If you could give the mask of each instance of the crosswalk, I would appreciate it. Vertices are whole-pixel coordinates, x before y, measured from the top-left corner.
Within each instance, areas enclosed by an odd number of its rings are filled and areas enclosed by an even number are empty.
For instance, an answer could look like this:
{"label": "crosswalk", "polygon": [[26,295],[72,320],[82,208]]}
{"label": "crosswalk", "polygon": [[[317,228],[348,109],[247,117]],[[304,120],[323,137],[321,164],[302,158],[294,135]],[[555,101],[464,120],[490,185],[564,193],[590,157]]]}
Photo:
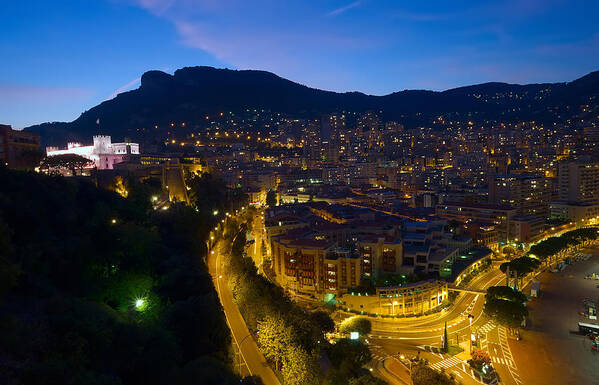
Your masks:
{"label": "crosswalk", "polygon": [[496,325],[494,321],[491,320],[487,322],[484,325],[479,328],[479,332],[486,334],[493,330],[497,325]]}
{"label": "crosswalk", "polygon": [[450,357],[448,358],[443,360],[436,363],[430,365],[431,368],[436,370],[440,370],[442,368],[447,368],[445,369],[455,366],[462,366],[463,362],[459,359],[455,357]]}
{"label": "crosswalk", "polygon": [[377,361],[383,361],[387,356],[387,354],[381,345],[369,345],[371,353],[372,359],[372,360]]}
{"label": "crosswalk", "polygon": [[499,339],[502,350],[503,356],[506,362],[506,366],[508,367],[508,370],[517,384],[517,385],[521,385],[522,383],[512,356],[511,351],[508,344],[506,328],[501,325],[498,330],[499,332]]}
{"label": "crosswalk", "polygon": [[507,358],[491,356],[492,362],[495,363],[504,365],[508,366],[513,367],[514,365],[513,361]]}

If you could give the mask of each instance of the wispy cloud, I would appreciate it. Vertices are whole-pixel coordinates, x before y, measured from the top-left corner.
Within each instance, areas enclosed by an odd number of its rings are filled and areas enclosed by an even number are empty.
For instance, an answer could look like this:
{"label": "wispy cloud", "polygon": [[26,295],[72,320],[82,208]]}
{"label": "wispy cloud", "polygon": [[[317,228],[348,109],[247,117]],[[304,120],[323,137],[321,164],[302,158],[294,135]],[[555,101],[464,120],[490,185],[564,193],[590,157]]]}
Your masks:
{"label": "wispy cloud", "polygon": [[108,100],[112,99],[121,93],[132,89],[134,87],[139,85],[141,81],[141,77],[138,77],[121,86],[111,93],[106,100]]}
{"label": "wispy cloud", "polygon": [[175,2],[175,0],[134,0],[135,3],[157,15],[161,15],[168,11]]}
{"label": "wispy cloud", "polygon": [[341,14],[349,10],[357,7],[361,4],[362,0],[358,0],[341,7],[338,8],[331,11],[326,15],[331,16],[336,16]]}

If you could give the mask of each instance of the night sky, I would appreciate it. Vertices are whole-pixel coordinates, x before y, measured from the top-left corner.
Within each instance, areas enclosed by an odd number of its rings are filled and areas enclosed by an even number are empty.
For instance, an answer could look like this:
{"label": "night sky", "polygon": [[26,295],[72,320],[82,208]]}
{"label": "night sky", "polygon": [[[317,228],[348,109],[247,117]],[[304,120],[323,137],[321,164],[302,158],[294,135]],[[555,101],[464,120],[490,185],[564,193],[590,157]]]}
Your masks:
{"label": "night sky", "polygon": [[217,0],[155,0],[51,1],[2,0],[0,4],[0,123],[11,124],[16,128],[46,121],[71,121],[84,111],[124,90],[136,88],[143,71],[158,69],[170,72],[183,66],[206,65],[239,69],[264,69],[308,86],[339,91],[358,90],[374,95],[412,88],[439,90],[486,81],[502,81],[519,83],[569,81],[599,68],[599,2],[570,0],[470,1],[394,1],[372,0],[353,1]]}

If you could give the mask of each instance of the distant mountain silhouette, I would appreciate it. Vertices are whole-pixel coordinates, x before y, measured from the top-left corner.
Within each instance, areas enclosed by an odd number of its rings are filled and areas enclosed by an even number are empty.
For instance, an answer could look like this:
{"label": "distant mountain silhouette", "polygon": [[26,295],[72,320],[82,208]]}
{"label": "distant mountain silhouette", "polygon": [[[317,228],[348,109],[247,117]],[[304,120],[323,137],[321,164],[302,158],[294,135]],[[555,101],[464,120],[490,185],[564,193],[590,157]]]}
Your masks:
{"label": "distant mountain silhouette", "polygon": [[154,126],[165,127],[171,122],[186,122],[188,127],[201,127],[205,122],[204,117],[222,111],[243,111],[248,107],[289,114],[299,117],[318,117],[322,114],[341,111],[382,111],[384,120],[396,120],[409,127],[428,124],[436,115],[449,114],[454,119],[472,117],[474,121],[510,122],[528,120],[544,122],[563,121],[580,112],[579,106],[583,104],[597,105],[599,93],[599,70],[572,82],[522,85],[499,83],[486,83],[438,92],[422,90],[406,90],[383,96],[374,96],[356,92],[339,93],[311,88],[263,71],[218,69],[203,66],[180,68],[172,75],[159,71],[149,71],[142,75],[140,88],[119,95],[92,108],[70,123],[60,122],[46,123],[29,127],[25,130],[39,132],[45,145],[62,145],[67,141],[77,140],[90,141],[91,136],[99,132],[111,135],[120,141],[124,136],[143,141],[154,135]]}

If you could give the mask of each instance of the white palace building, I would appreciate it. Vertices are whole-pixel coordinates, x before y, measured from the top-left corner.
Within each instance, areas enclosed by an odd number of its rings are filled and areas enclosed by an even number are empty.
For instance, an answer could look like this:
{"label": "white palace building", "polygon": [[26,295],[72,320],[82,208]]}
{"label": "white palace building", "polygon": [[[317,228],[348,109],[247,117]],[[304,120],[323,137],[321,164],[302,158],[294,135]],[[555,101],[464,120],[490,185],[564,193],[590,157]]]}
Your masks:
{"label": "white palace building", "polygon": [[80,143],[72,142],[68,143],[66,149],[60,149],[56,147],[47,147],[46,152],[47,156],[53,156],[67,154],[77,154],[93,161],[96,168],[100,170],[113,169],[113,165],[125,161],[132,155],[136,155],[140,154],[138,143],[122,142],[124,143],[112,143],[110,136],[97,135],[93,137],[93,145],[89,145],[85,146]]}

